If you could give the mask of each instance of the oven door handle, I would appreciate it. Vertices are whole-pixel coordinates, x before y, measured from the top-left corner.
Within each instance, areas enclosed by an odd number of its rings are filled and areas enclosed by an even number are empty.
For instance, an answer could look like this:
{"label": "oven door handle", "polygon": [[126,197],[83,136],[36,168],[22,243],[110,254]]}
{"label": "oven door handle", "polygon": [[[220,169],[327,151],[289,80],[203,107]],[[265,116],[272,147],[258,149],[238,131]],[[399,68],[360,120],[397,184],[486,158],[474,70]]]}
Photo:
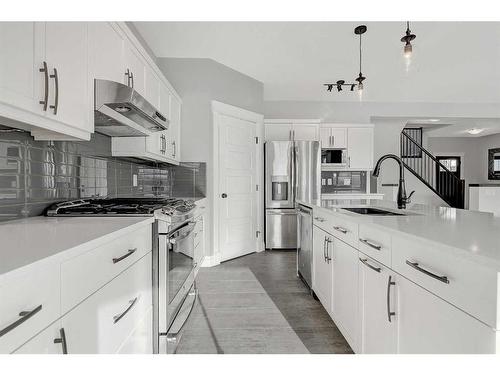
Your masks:
{"label": "oven door handle", "polygon": [[172,233],[168,240],[170,244],[176,244],[177,242],[186,238],[193,233],[196,223],[192,222],[191,222],[187,224],[189,225],[183,227],[178,231]]}

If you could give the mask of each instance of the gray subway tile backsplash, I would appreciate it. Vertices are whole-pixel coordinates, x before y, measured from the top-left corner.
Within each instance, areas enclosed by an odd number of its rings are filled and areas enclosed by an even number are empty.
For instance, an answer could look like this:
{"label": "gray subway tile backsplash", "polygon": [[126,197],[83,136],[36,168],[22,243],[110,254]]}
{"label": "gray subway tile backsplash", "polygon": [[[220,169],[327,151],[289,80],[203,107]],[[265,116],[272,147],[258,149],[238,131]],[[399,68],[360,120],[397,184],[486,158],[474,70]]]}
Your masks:
{"label": "gray subway tile backsplash", "polygon": [[[141,161],[137,159],[115,158],[111,156],[111,138],[95,133],[89,142],[46,141],[36,141],[26,132],[3,132],[0,125],[0,221],[41,215],[47,206],[55,202],[72,199],[99,197],[125,197],[156,196],[194,198],[204,197],[206,193],[206,163],[183,163],[179,166]],[[134,186],[134,175],[136,175],[137,186]]]}

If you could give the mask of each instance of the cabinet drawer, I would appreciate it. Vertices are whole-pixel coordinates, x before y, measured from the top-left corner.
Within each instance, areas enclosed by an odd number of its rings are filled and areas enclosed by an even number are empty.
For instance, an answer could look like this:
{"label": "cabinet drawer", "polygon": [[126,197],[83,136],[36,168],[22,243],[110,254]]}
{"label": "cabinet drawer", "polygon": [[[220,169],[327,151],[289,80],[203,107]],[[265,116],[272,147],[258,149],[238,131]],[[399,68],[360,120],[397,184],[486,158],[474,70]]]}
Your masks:
{"label": "cabinet drawer", "polygon": [[152,249],[152,229],[150,225],[137,230],[114,241],[98,247],[77,257],[64,262],[61,266],[61,280],[62,284],[61,301],[63,313],[69,310],[98,289],[122,272],[128,267],[142,257]]}
{"label": "cabinet drawer", "polygon": [[66,333],[68,352],[72,354],[89,353],[116,353],[132,332],[146,312],[151,308],[152,302],[152,257],[151,253],[149,253],[71,311],[62,320],[62,325]]}
{"label": "cabinet drawer", "polygon": [[422,287],[461,309],[492,327],[499,329],[496,299],[498,283],[496,272],[489,268],[458,256],[449,250],[435,248],[431,246],[408,239],[394,236],[393,243],[392,267],[396,271]]}
{"label": "cabinet drawer", "polygon": [[356,248],[358,247],[358,224],[345,219],[338,216],[328,215],[324,215],[320,214],[314,216],[314,224],[331,234],[337,238]]}
{"label": "cabinet drawer", "polygon": [[45,329],[15,351],[14,354],[64,354],[62,342],[53,342],[57,339],[61,339],[61,324],[60,319]]}
{"label": "cabinet drawer", "polygon": [[10,353],[55,321],[60,315],[60,271],[59,264],[32,265],[0,277],[0,353]]}
{"label": "cabinet drawer", "polygon": [[386,266],[391,267],[391,235],[384,231],[367,225],[360,224],[359,227],[359,239],[358,237],[359,250],[367,255],[380,262]]}

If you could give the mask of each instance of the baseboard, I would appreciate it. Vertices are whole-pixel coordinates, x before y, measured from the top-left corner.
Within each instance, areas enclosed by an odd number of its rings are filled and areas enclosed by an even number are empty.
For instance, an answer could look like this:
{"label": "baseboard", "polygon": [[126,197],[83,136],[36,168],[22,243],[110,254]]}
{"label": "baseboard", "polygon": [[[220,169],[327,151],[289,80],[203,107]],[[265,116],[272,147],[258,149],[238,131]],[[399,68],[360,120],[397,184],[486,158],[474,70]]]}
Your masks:
{"label": "baseboard", "polygon": [[211,256],[205,256],[203,261],[201,265],[201,267],[211,267],[219,265],[221,263],[220,256],[219,254],[215,254]]}

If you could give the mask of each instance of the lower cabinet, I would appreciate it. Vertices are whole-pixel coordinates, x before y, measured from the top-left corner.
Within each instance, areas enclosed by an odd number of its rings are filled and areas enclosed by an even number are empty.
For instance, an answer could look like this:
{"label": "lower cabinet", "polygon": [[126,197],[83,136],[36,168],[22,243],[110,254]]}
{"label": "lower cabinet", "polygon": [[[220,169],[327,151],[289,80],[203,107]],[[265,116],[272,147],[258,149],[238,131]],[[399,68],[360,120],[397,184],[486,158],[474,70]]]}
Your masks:
{"label": "lower cabinet", "polygon": [[152,340],[153,334],[152,330],[153,326],[152,312],[152,308],[149,308],[142,318],[138,323],[135,328],[129,336],[124,342],[118,350],[118,354],[152,354]]}
{"label": "lower cabinet", "polygon": [[333,255],[332,259],[333,271],[333,287],[332,314],[338,327],[354,351],[358,351],[358,303],[358,251],[349,245],[334,237],[333,240]]}
{"label": "lower cabinet", "polygon": [[65,330],[62,330],[61,320],[58,320],[30,340],[14,352],[14,354],[64,354],[64,340]]}
{"label": "lower cabinet", "polygon": [[116,353],[135,328],[136,323],[152,306],[152,295],[151,288],[152,284],[151,271],[152,262],[151,253],[149,253],[71,311],[62,318],[62,326],[65,328],[68,352],[72,354]]}
{"label": "lower cabinet", "polygon": [[398,305],[397,317],[398,321],[398,331],[399,353],[440,353],[459,354],[496,353],[496,335],[494,330],[476,319],[424,289],[403,277],[399,276],[397,281]]}
{"label": "lower cabinet", "polygon": [[333,267],[331,263],[331,258],[333,251],[333,237],[321,229],[313,225],[313,278],[312,282],[313,286],[313,290],[318,298],[328,312],[331,313],[333,285]]}
{"label": "lower cabinet", "polygon": [[359,284],[359,334],[360,352],[367,354],[386,354],[397,353],[399,312],[397,312],[393,315],[397,306],[395,298],[396,295],[394,283],[397,283],[394,272],[367,256],[359,252],[358,268]]}

